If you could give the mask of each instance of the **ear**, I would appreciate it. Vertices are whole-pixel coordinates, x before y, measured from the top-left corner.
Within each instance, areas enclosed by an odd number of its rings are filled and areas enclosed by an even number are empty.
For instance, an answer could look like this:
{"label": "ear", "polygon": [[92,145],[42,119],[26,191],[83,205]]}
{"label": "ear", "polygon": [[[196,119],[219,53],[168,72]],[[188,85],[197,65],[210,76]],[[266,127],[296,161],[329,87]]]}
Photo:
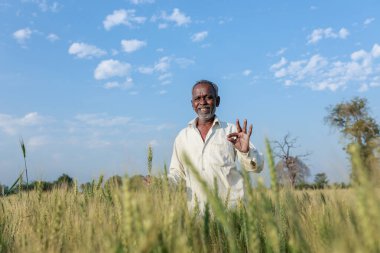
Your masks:
{"label": "ear", "polygon": [[218,107],[220,103],[220,99],[219,95],[216,99],[216,107]]}

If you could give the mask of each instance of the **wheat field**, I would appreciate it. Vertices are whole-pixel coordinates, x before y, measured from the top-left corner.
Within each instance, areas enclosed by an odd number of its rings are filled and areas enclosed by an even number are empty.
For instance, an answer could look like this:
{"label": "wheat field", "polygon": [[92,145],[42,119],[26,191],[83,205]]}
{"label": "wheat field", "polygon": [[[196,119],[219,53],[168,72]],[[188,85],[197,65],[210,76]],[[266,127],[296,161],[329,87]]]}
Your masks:
{"label": "wheat field", "polygon": [[[358,183],[349,189],[308,190],[300,191],[279,188],[273,180],[270,188],[264,186],[259,179],[257,187],[250,187],[250,178],[245,174],[247,199],[234,209],[226,209],[224,201],[218,198],[211,189],[205,189],[209,195],[209,204],[203,214],[196,209],[192,212],[188,211],[184,186],[172,187],[164,175],[153,177],[152,182],[137,189],[131,187],[129,178],[125,175],[122,185],[104,185],[102,176],[85,191],[79,192],[77,186],[57,188],[47,193],[37,188],[29,192],[24,192],[0,198],[0,252],[319,252],[380,252],[380,245],[378,233],[380,229],[380,190],[362,173]],[[353,166],[361,166],[359,157],[353,158]],[[271,155],[269,151],[269,163],[273,177],[274,172],[271,166]]]}

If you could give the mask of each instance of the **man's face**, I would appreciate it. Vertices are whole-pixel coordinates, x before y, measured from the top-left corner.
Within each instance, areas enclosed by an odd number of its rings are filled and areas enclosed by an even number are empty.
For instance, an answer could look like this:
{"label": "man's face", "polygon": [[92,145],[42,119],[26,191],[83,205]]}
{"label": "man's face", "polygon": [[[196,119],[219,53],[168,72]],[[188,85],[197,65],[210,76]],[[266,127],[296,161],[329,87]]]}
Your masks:
{"label": "man's face", "polygon": [[216,96],[215,92],[212,86],[208,84],[204,83],[199,83],[201,84],[196,85],[192,93],[192,106],[195,112],[198,114],[199,120],[203,121],[207,121],[208,120],[213,119],[217,107],[219,106],[220,98]]}

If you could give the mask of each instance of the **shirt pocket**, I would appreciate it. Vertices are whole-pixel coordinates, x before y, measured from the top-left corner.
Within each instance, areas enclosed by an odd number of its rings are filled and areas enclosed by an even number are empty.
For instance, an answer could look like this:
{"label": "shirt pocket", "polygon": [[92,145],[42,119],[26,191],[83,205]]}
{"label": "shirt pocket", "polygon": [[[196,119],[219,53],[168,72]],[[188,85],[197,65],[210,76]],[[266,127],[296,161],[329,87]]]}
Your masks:
{"label": "shirt pocket", "polygon": [[210,147],[210,153],[209,151],[210,157],[209,156],[210,162],[213,166],[214,167],[218,167],[222,169],[225,169],[230,168],[235,166],[235,159],[234,148],[231,143],[227,142],[229,141],[225,141],[223,142],[216,142],[211,144]]}

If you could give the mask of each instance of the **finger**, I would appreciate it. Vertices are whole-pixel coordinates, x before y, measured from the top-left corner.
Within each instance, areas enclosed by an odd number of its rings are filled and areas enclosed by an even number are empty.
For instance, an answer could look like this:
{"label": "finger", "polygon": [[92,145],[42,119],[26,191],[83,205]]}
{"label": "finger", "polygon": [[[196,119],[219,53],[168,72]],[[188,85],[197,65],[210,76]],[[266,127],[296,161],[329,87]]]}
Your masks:
{"label": "finger", "polygon": [[235,137],[228,137],[227,140],[233,144],[235,145],[237,141],[237,138]]}
{"label": "finger", "polygon": [[238,138],[239,134],[237,133],[232,133],[227,135],[227,140],[234,144],[235,144]]}
{"label": "finger", "polygon": [[249,128],[249,129],[248,133],[249,139],[252,133],[253,125],[251,124]]}
{"label": "finger", "polygon": [[230,133],[232,134],[228,134],[227,137],[228,138],[237,137],[240,135],[237,133]]}
{"label": "finger", "polygon": [[246,133],[247,133],[247,121],[248,120],[244,119],[243,128],[243,132]]}
{"label": "finger", "polygon": [[238,118],[236,121],[236,124],[237,132],[241,132],[242,131],[239,120]]}
{"label": "finger", "polygon": [[234,144],[236,143],[236,138],[232,137],[230,137],[226,139],[228,140],[228,141]]}

